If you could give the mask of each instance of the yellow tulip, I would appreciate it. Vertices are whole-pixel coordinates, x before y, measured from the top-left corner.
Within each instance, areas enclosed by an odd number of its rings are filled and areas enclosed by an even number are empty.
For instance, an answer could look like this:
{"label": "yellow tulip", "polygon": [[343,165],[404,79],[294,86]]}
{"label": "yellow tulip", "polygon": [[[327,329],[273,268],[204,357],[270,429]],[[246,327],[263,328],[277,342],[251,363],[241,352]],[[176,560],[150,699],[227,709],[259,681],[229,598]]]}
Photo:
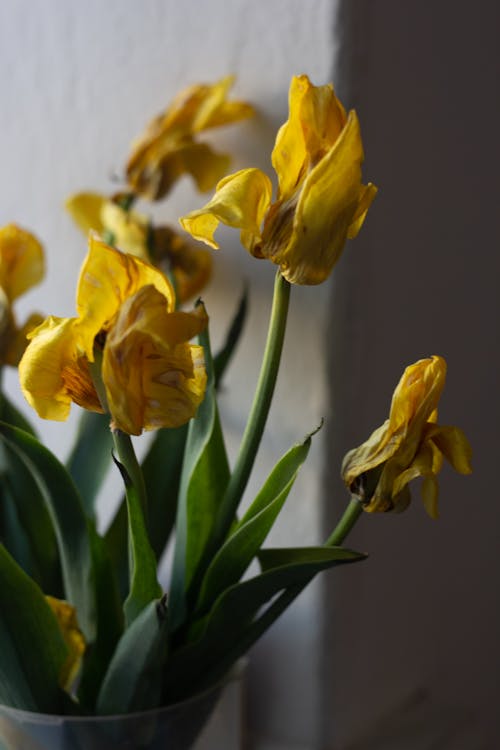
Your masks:
{"label": "yellow tulip", "polygon": [[46,600],[56,618],[68,651],[66,659],[62,666],[59,681],[62,688],[68,691],[70,691],[79,671],[86,646],[84,637],[79,628],[75,608],[67,602],[50,596],[45,596]]}
{"label": "yellow tulip", "polygon": [[15,300],[42,280],[45,271],[44,262],[44,254],[42,246],[32,234],[13,224],[0,228],[0,364],[17,365],[27,344],[27,334],[42,321],[42,316],[36,313],[30,315],[24,324],[20,326],[16,322],[12,306]]}
{"label": "yellow tulip", "polygon": [[213,247],[218,247],[213,235],[220,222],[241,229],[241,243],[255,257],[268,259],[279,266],[282,274],[291,283],[308,285],[321,283],[327,278],[340,256],[346,240],[357,236],[377,189],[373,184],[363,185],[360,178],[363,152],[358,119],[354,110],[347,116],[331,85],[315,87],[306,75],[292,78],[289,95],[289,119],[278,132],[271,160],[278,177],[277,201],[273,202],[271,180],[260,169],[244,169],[218,182],[214,198],[203,207],[180,219],[182,226],[194,237]]}
{"label": "yellow tulip", "polygon": [[112,245],[126,253],[135,255],[145,260],[149,260],[148,247],[148,237],[150,229],[150,220],[141,213],[131,210],[126,210],[120,203],[121,195],[109,197],[92,192],[83,192],[72,195],[66,202],[65,206],[77,226],[88,236],[89,231],[95,231],[106,240],[108,236],[112,237]]}
{"label": "yellow tulip", "polygon": [[[66,420],[72,402],[93,411],[109,410],[113,427],[137,436],[142,430],[162,426],[177,427],[192,418],[203,398],[206,378],[201,348],[188,343],[189,339],[201,332],[206,324],[206,316],[201,309],[191,313],[175,313],[175,297],[171,285],[160,271],[137,258],[109,247],[95,235],[90,235],[88,255],[81,269],[76,296],[77,317],[65,319],[50,317],[30,334],[30,343],[19,365],[21,387],[27,400],[43,419]],[[102,379],[106,404],[102,404],[95,387],[91,371],[96,348],[102,352]]]}
{"label": "yellow tulip", "polygon": [[96,193],[85,192],[72,195],[66,203],[66,208],[79,228],[87,235],[93,229],[105,239],[109,237],[113,245],[124,252],[134,255],[155,265],[166,274],[172,274],[177,298],[181,305],[201,292],[208,282],[212,271],[212,258],[210,252],[197,247],[166,226],[154,227],[146,216],[136,211],[124,209],[120,202],[121,195],[109,198]]}
{"label": "yellow tulip", "polygon": [[436,518],[438,514],[438,490],[437,475],[441,469],[445,457],[458,473],[467,474],[471,472],[471,451],[470,446],[462,430],[451,426],[438,426],[437,421],[437,407],[444,386],[446,374],[446,361],[438,356],[432,356],[407,367],[393,395],[389,419],[372,434],[365,443],[347,453],[343,460],[342,475],[345,484],[363,501],[365,511],[405,510],[410,500],[408,483],[414,478],[423,477],[422,498],[426,509],[431,517]]}
{"label": "yellow tulip", "polygon": [[143,136],[134,144],[126,168],[126,175],[129,184],[135,192],[153,201],[165,196],[178,178],[187,173],[193,177],[199,190],[203,192],[211,189],[226,172],[230,161],[229,156],[216,153],[209,145],[196,140],[197,134],[207,129],[231,123],[253,115],[253,108],[245,102],[227,100],[227,93],[233,82],[233,77],[227,77],[212,85],[194,85],[179,93],[168,108],[149,124]]}

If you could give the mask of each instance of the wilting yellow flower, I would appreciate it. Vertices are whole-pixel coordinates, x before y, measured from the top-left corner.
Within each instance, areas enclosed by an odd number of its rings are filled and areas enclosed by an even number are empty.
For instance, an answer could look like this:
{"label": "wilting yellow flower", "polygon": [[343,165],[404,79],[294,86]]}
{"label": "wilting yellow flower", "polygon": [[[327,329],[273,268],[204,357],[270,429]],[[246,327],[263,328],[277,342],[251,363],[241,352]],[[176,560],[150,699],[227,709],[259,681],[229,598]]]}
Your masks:
{"label": "wilting yellow flower", "polygon": [[135,192],[153,200],[164,197],[178,178],[187,173],[193,177],[200,191],[208,191],[226,173],[230,160],[228,156],[216,153],[209,145],[194,140],[198,133],[213,127],[229,124],[252,115],[254,110],[247,103],[239,101],[227,101],[227,93],[233,82],[233,77],[227,77],[212,85],[194,85],[179,93],[168,108],[148,125],[145,133],[134,145],[126,167],[126,174],[128,182]]}
{"label": "wilting yellow flower", "polygon": [[103,411],[91,374],[90,365],[94,362],[95,348],[102,352],[102,381],[113,426],[136,436],[144,429],[179,426],[190,419],[203,399],[206,381],[202,348],[187,342],[206,326],[206,315],[201,307],[191,313],[175,312],[175,296],[170,283],[160,271],[137,258],[109,247],[95,235],[90,235],[88,253],[80,274],[76,298],[77,317],[65,319],[50,317],[30,334],[31,341],[19,365],[20,382],[25,397],[42,418],[66,420],[72,402],[93,411]]}
{"label": "wilting yellow flower", "polygon": [[84,637],[79,628],[75,608],[65,601],[57,599],[51,596],[45,596],[46,600],[55,616],[59,625],[63,638],[68,650],[68,654],[60,672],[59,679],[60,684],[63,689],[70,691],[76,677],[77,677],[86,645]]}
{"label": "wilting yellow flower", "polygon": [[437,517],[438,490],[437,475],[441,469],[445,457],[459,473],[466,474],[471,472],[471,451],[470,446],[462,430],[452,426],[438,426],[437,421],[437,407],[446,378],[446,361],[438,356],[432,356],[407,367],[393,395],[389,419],[373,433],[365,443],[347,453],[343,460],[342,474],[345,484],[364,501],[364,510],[372,511],[404,510],[410,501],[408,482],[417,477],[423,477],[422,496],[425,507],[431,517]]}
{"label": "wilting yellow flower", "polygon": [[65,206],[76,224],[87,236],[91,230],[97,232],[103,239],[124,252],[132,254],[145,260],[149,260],[148,245],[148,238],[150,230],[150,220],[142,214],[131,209],[127,210],[120,204],[120,196],[110,198],[94,192],[82,192],[71,196],[66,202]]}
{"label": "wilting yellow flower", "polygon": [[44,255],[42,246],[32,234],[13,224],[0,228],[0,364],[17,365],[27,344],[27,333],[41,322],[42,316],[36,313],[32,314],[23,325],[19,327],[16,322],[12,307],[14,301],[23,294],[42,280],[44,273]]}
{"label": "wilting yellow flower", "polygon": [[271,161],[278,177],[278,199],[272,204],[272,187],[269,178],[260,169],[244,169],[219,181],[213,199],[201,209],[191,212],[180,220],[183,227],[197,239],[217,249],[213,234],[220,222],[241,229],[241,243],[254,257],[267,258],[279,266],[284,277],[294,284],[318,284],[326,279],[339,258],[346,240],[356,236],[377,190],[373,184],[361,184],[361,168],[363,152],[358,119],[353,110],[347,116],[331,85],[313,86],[306,75],[292,78],[289,95],[289,119],[278,132]]}
{"label": "wilting yellow flower", "polygon": [[173,276],[178,303],[182,304],[202,291],[210,279],[212,268],[212,258],[210,252],[196,247],[167,226],[154,227],[146,216],[136,211],[124,208],[120,203],[120,197],[108,198],[96,193],[85,192],[71,196],[66,203],[66,207],[76,224],[88,235],[89,230],[95,230],[108,242],[124,252],[132,254],[155,265],[162,271]]}

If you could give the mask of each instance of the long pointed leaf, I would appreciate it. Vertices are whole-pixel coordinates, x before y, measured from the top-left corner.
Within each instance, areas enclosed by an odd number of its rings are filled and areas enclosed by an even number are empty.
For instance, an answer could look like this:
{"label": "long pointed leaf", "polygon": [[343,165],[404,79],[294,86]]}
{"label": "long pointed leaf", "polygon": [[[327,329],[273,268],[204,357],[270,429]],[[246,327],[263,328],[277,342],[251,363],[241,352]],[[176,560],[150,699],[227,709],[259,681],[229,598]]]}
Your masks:
{"label": "long pointed leaf", "polygon": [[148,500],[148,527],[152,546],[158,560],[163,553],[168,542],[175,521],[177,509],[177,501],[179,490],[184,452],[188,433],[188,424],[175,429],[158,429],[142,464],[142,468]]}
{"label": "long pointed leaf", "polygon": [[202,611],[208,608],[220,593],[240,579],[265,540],[285,502],[292,487],[300,467],[307,457],[312,438],[308,436],[303,443],[293,446],[280,460],[274,468],[255,499],[229,538],[214,558],[206,573],[200,594],[198,609]]}
{"label": "long pointed leaf", "polygon": [[221,382],[241,335],[247,315],[248,303],[248,295],[246,287],[241,298],[235,315],[228,332],[226,339],[222,348],[215,356],[213,360],[215,383],[216,390],[219,387]]}
{"label": "long pointed leaf", "polygon": [[[64,467],[46,448],[30,435],[9,425],[0,424],[0,437],[21,459],[26,469],[32,476],[42,494],[56,534],[62,569],[65,597],[76,609],[80,627],[88,643],[94,644],[93,648],[107,653],[107,658],[111,657],[111,648],[122,627],[116,605],[117,599],[115,585],[93,524],[85,516],[77,490]],[[99,593],[101,581],[106,581],[107,591],[105,595]],[[103,656],[101,668],[106,668],[106,661]]]}
{"label": "long pointed leaf", "polygon": [[[121,461],[114,457],[115,462],[121,473],[125,484],[127,504],[128,532],[130,559],[130,577],[129,592],[124,604],[124,611],[127,628],[151,601],[162,596],[162,591],[157,578],[157,562],[149,540],[139,490],[132,480],[125,466]],[[117,439],[127,438],[121,447],[123,451],[130,437],[121,433]]]}
{"label": "long pointed leaf", "polygon": [[31,711],[56,713],[62,709],[62,692],[59,686],[59,674],[67,654],[67,648],[56,620],[40,589],[13,560],[4,547],[0,544],[0,649],[2,656],[0,660],[0,702],[13,707]]}
{"label": "long pointed leaf", "polygon": [[[147,522],[150,541],[158,562],[167,545],[175,520],[177,508],[177,502],[184,449],[186,441],[188,426],[184,425],[176,429],[158,429],[141,466],[148,500],[148,517]],[[123,498],[105,535],[106,543],[117,574],[121,593],[124,599],[127,593],[129,565],[127,535],[127,517],[126,500]]]}
{"label": "long pointed leaf", "polygon": [[84,510],[89,518],[95,519],[95,502],[104,478],[111,464],[112,440],[109,424],[109,415],[82,410],[76,440],[66,464],[68,470],[82,498]]}
{"label": "long pointed leaf", "polygon": [[36,432],[34,428],[22,412],[18,410],[3,392],[0,392],[0,420],[23,430],[36,437]]}
{"label": "long pointed leaf", "polygon": [[176,530],[176,539],[169,605],[171,625],[173,630],[183,622],[187,607],[186,596],[195,578],[207,542],[209,538],[216,512],[229,479],[229,467],[219,417],[215,393],[214,375],[208,331],[200,335],[200,342],[204,349],[207,374],[207,386],[204,400],[199,409],[196,417],[190,423],[186,445],[180,486]]}
{"label": "long pointed leaf", "polygon": [[18,543],[23,539],[28,551],[29,563],[24,564],[6,539],[6,547],[21,565],[37,582],[45,593],[58,597],[62,595],[61,572],[58,557],[57,542],[52,522],[43,497],[36,482],[19,456],[4,442],[0,447],[3,459],[2,484],[6,502],[6,510],[10,507],[18,529],[11,528],[11,540],[16,535]]}
{"label": "long pointed leaf", "polygon": [[249,635],[261,609],[277,595],[289,588],[299,587],[310,580],[320,571],[339,565],[364,559],[364,555],[345,548],[335,547],[294,548],[276,554],[285,556],[286,562],[268,570],[255,577],[231,587],[220,596],[209,615],[193,629],[197,632],[197,640],[188,644],[169,659],[169,671],[167,676],[166,691],[169,699],[179,699],[194,687],[198,688],[209,683],[216,673],[218,678],[249,646]]}
{"label": "long pointed leaf", "polygon": [[142,611],[123,635],[118,644],[104,679],[97,702],[97,714],[123,714],[157,707],[160,701],[162,672],[167,653],[167,611],[164,599],[150,602]]}

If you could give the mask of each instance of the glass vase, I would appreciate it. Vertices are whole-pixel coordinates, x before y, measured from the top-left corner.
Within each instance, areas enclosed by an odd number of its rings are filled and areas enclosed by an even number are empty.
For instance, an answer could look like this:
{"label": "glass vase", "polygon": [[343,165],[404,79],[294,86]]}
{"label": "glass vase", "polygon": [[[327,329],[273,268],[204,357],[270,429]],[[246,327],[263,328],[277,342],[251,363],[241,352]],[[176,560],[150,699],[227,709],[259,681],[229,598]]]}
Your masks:
{"label": "glass vase", "polygon": [[242,672],[240,667],[230,674],[225,681],[187,700],[167,707],[126,715],[98,717],[94,716],[59,716],[29,712],[0,705],[0,750],[241,750],[241,706]]}

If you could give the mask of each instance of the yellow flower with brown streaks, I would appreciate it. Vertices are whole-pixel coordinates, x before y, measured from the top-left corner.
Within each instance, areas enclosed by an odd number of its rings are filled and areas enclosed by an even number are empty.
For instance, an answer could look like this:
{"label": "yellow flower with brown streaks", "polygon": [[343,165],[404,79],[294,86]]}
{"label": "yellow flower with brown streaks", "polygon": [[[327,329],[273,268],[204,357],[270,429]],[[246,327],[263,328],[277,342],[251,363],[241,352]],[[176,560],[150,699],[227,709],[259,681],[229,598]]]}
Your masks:
{"label": "yellow flower with brown streaks", "polygon": [[465,475],[471,472],[471,451],[470,446],[462,430],[453,426],[441,426],[437,424],[437,407],[444,386],[446,374],[446,361],[438,356],[432,356],[407,367],[393,395],[389,419],[372,434],[365,443],[347,453],[343,460],[342,475],[344,482],[363,501],[365,511],[405,510],[410,500],[408,483],[414,478],[423,477],[422,496],[425,507],[431,517],[436,518],[438,514],[438,487],[437,476],[446,457],[456,471]]}
{"label": "yellow flower with brown streaks", "polygon": [[43,247],[33,235],[14,224],[10,224],[0,228],[0,364],[8,364],[16,367],[27,345],[27,334],[44,319],[37,313],[31,314],[23,325],[18,326],[13,311],[13,303],[19,297],[42,280],[45,269]]}
{"label": "yellow flower with brown streaks", "polygon": [[66,203],[66,208],[79,228],[88,236],[90,230],[96,231],[103,239],[124,252],[132,254],[153,264],[166,274],[173,276],[177,300],[180,305],[200,294],[209,281],[212,273],[212,258],[209,251],[197,247],[169,227],[165,226],[154,227],[148,217],[134,210],[124,208],[121,201],[128,196],[119,195],[109,198],[94,192],[83,192],[71,196]]}
{"label": "yellow flower with brown streaks", "polygon": [[230,161],[228,155],[216,153],[208,144],[196,140],[197,134],[210,128],[229,124],[253,115],[253,108],[244,101],[228,101],[227,94],[233,82],[233,77],[227,77],[212,85],[200,84],[191,86],[178,94],[169,107],[149,124],[143,136],[134,144],[126,168],[127,181],[135,192],[151,200],[157,200],[165,196],[179,177],[186,173],[192,176],[201,192],[211,189],[227,171]]}
{"label": "yellow flower with brown streaks", "polygon": [[292,79],[289,95],[289,119],[278,132],[271,161],[278,177],[278,193],[276,202],[272,202],[272,186],[269,177],[258,169],[244,169],[221,180],[211,201],[203,207],[180,219],[182,226],[196,238],[217,249],[213,235],[220,221],[241,230],[241,243],[253,256],[268,259],[279,266],[282,274],[290,283],[307,285],[321,283],[326,279],[341,255],[346,239],[354,238],[360,229],[377,189],[371,184],[363,185],[361,181],[363,150],[358,119],[354,110],[347,114],[330,85],[315,87],[304,74]]}
{"label": "yellow flower with brown streaks", "polygon": [[78,283],[76,304],[77,316],[73,318],[50,317],[30,334],[30,343],[19,365],[21,387],[27,400],[43,419],[66,420],[72,402],[93,411],[104,411],[92,377],[96,350],[102,354],[101,374],[105,405],[110,414],[112,427],[134,435],[159,427],[177,427],[193,417],[204,396],[206,380],[202,347],[187,342],[202,331],[207,321],[203,308],[188,313],[175,311],[175,296],[171,285],[162,273],[147,263],[108,246],[94,234],[89,237],[89,251],[81,270]]}

